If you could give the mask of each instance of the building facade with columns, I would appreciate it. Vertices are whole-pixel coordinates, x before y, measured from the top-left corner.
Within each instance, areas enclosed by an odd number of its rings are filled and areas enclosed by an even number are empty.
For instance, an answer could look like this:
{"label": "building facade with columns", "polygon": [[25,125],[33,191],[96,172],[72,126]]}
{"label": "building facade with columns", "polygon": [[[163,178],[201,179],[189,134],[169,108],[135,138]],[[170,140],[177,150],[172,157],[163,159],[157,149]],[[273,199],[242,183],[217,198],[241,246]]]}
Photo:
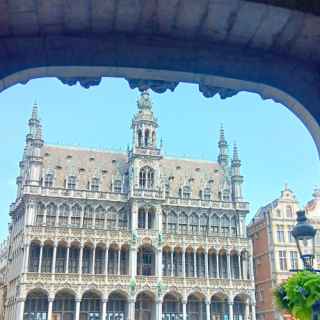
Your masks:
{"label": "building facade with columns", "polygon": [[218,162],[165,157],[158,143],[157,134],[158,122],[153,113],[151,100],[148,92],[143,92],[138,100],[138,110],[132,120],[132,146],[124,153],[48,145],[44,144],[37,106],[34,106],[17,183],[17,199],[9,208],[12,219],[7,276],[6,320],[128,320],[240,320],[255,319],[255,302],[251,243],[247,237],[245,221],[249,208],[242,195],[243,178],[240,173],[241,164],[236,145],[230,162],[223,127],[220,131]]}
{"label": "building facade with columns", "polygon": [[[256,291],[256,315],[258,320],[268,320],[293,319],[288,315],[284,315],[276,307],[273,297],[273,293],[274,289],[289,278],[292,274],[290,269],[304,269],[300,258],[295,240],[292,235],[292,230],[296,223],[296,212],[301,208],[294,193],[287,186],[281,192],[280,197],[260,208],[252,220],[248,227],[248,235],[252,238],[253,248],[253,255]],[[305,208],[307,217],[309,221],[318,231],[316,235],[316,245],[315,268],[320,268],[320,189],[315,189],[312,200],[308,202]]]}

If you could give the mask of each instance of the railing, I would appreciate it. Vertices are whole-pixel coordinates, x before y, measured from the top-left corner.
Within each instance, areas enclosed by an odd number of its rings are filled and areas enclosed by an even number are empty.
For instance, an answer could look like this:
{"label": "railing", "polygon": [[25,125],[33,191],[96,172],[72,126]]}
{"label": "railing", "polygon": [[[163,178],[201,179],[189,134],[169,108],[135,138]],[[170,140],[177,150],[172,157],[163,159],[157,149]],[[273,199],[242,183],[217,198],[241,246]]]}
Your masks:
{"label": "railing", "polygon": [[249,209],[249,203],[245,202],[232,202],[216,201],[197,199],[185,199],[181,198],[168,197],[166,200],[165,204],[167,205],[180,206],[201,207],[205,208],[222,209],[230,209],[243,210],[248,211]]}
{"label": "railing", "polygon": [[[115,275],[111,274],[107,275],[101,274],[88,274],[66,273],[57,273],[53,274],[49,273],[44,273],[31,272],[23,274],[22,282],[27,283],[36,283],[41,282],[49,284],[52,283],[73,283],[75,284],[81,282],[82,284],[113,285],[129,286],[131,276],[127,275]],[[208,278],[182,277],[173,277],[163,276],[160,281],[167,287],[175,286],[178,287],[193,287],[195,286],[204,288],[211,287],[217,288],[222,287],[222,288],[245,289],[254,289],[254,284],[253,280],[231,279]],[[146,285],[156,287],[159,282],[159,278],[155,276],[142,276],[138,275],[136,278],[136,284],[138,288]]]}
{"label": "railing", "polygon": [[23,194],[35,194],[44,196],[65,197],[84,199],[103,200],[109,200],[125,202],[128,200],[128,195],[124,193],[104,192],[96,192],[85,190],[72,190],[60,188],[47,188],[40,186],[32,186],[28,185],[23,187]]}
{"label": "railing", "polygon": [[160,199],[163,197],[163,192],[161,192],[157,190],[152,190],[138,189],[134,189],[133,194],[134,197],[153,198]]}
{"label": "railing", "polygon": [[131,238],[131,231],[127,230],[111,230],[95,229],[83,228],[65,227],[43,226],[30,226],[26,228],[26,233],[30,235],[34,235],[41,236],[41,235],[54,238],[55,237],[71,237],[75,239],[80,238],[89,238],[87,237],[96,238],[100,238],[109,239],[115,241],[129,241]]}

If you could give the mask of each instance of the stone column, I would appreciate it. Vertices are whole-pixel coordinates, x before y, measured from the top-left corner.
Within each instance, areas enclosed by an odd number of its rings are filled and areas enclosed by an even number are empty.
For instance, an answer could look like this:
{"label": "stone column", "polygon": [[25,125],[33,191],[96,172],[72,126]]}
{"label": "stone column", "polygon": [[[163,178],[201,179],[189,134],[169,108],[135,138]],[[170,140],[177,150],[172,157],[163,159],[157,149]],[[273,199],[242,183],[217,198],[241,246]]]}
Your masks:
{"label": "stone column", "polygon": [[137,251],[136,247],[132,246],[130,246],[130,253],[129,262],[130,260],[129,267],[130,275],[131,277],[135,277],[137,273]]}
{"label": "stone column", "polygon": [[70,251],[70,247],[69,243],[67,247],[66,258],[66,268],[65,273],[68,273],[69,271],[69,259]]}
{"label": "stone column", "polygon": [[254,280],[253,265],[253,259],[251,255],[249,257],[248,255],[248,260],[249,276],[249,280]]}
{"label": "stone column", "polygon": [[162,232],[162,215],[161,208],[157,208],[157,212],[156,216],[158,221],[157,220],[158,228],[159,232]]}
{"label": "stone column", "polygon": [[183,248],[182,253],[182,273],[184,278],[186,277],[186,273],[185,262],[185,255],[186,253],[185,248]]}
{"label": "stone column", "polygon": [[216,253],[216,277],[219,278],[220,278],[220,271],[219,268],[220,270],[219,265],[219,255],[220,254]]}
{"label": "stone column", "polygon": [[244,318],[245,320],[249,320],[249,302],[248,300],[245,304],[245,313]]}
{"label": "stone column", "polygon": [[208,250],[206,250],[205,253],[205,276],[207,280],[209,277],[209,267],[208,254]]}
{"label": "stone column", "polygon": [[193,260],[194,264],[194,277],[197,277],[197,257],[196,250],[194,250],[193,254],[194,252],[194,260],[193,258],[194,262]]}
{"label": "stone column", "polygon": [[256,305],[254,301],[251,305],[252,310],[251,311],[251,320],[256,320]]}
{"label": "stone column", "polygon": [[42,262],[43,250],[43,244],[41,244],[40,249],[39,262],[38,269],[38,273],[41,273]]}
{"label": "stone column", "polygon": [[128,301],[128,320],[135,320],[135,302],[134,298],[129,298]]}
{"label": "stone column", "polygon": [[173,250],[171,250],[171,277],[175,276],[174,275],[174,271],[173,258]]}
{"label": "stone column", "polygon": [[106,319],[107,311],[107,299],[102,299],[102,315],[101,319],[104,320]]}
{"label": "stone column", "polygon": [[18,298],[16,304],[16,314],[15,319],[18,320],[23,320],[24,318],[24,311],[25,299],[21,298]]}
{"label": "stone column", "polygon": [[30,243],[26,243],[25,245],[24,258],[23,270],[25,273],[28,272],[29,257],[30,251]]}
{"label": "stone column", "polygon": [[187,320],[187,300],[183,300],[182,302],[183,310],[183,320]]}
{"label": "stone column", "polygon": [[239,279],[242,279],[241,264],[241,256],[239,252],[238,256],[238,260],[239,272]]}
{"label": "stone column", "polygon": [[105,274],[107,277],[108,273],[108,245],[106,245],[105,254],[105,268],[104,272],[105,270]]}
{"label": "stone column", "polygon": [[162,302],[160,299],[156,301],[156,320],[162,320]]}
{"label": "stone column", "polygon": [[83,258],[83,244],[80,245],[79,260],[79,274],[82,274],[82,270]]}
{"label": "stone column", "polygon": [[53,251],[52,266],[52,271],[53,275],[55,273],[56,261],[57,247],[57,243],[54,243]]}
{"label": "stone column", "polygon": [[52,318],[52,309],[54,298],[51,298],[51,296],[48,300],[48,320],[51,320]]}
{"label": "stone column", "polygon": [[229,320],[233,320],[233,301],[229,301]]}
{"label": "stone column", "polygon": [[248,262],[247,253],[243,258],[242,262],[243,278],[244,280],[248,280],[248,272],[247,265],[248,267]]}
{"label": "stone column", "polygon": [[227,256],[227,263],[228,279],[231,280],[231,267],[230,258],[230,254],[228,251]]}
{"label": "stone column", "polygon": [[162,277],[162,248],[160,247],[161,248],[157,248],[156,259],[156,276],[160,278]]}
{"label": "stone column", "polygon": [[96,244],[94,244],[92,251],[92,268],[91,273],[94,274],[95,274],[95,260],[96,248]]}
{"label": "stone column", "polygon": [[79,320],[80,318],[80,306],[81,300],[80,298],[76,298],[75,303],[76,301],[76,307],[75,320]]}
{"label": "stone column", "polygon": [[206,320],[210,320],[211,319],[210,312],[210,300],[206,300],[205,304],[206,302]]}
{"label": "stone column", "polygon": [[118,262],[117,260],[118,264],[117,269],[117,274],[119,275],[121,274],[120,270],[121,272],[120,267],[121,269],[121,250],[119,247],[118,254]]}
{"label": "stone column", "polygon": [[149,218],[148,220],[149,216],[149,211],[146,211],[145,218],[146,216],[145,220],[146,218],[145,223],[145,229],[148,230],[149,228],[148,223],[149,225]]}

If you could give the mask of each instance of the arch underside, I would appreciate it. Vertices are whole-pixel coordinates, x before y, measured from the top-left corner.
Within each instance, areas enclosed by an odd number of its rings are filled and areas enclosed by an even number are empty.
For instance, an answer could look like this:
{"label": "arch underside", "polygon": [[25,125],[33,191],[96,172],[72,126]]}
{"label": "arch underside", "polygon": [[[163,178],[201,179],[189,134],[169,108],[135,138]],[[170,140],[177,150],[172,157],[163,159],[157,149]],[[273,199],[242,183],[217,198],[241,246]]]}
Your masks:
{"label": "arch underside", "polygon": [[150,39],[128,36],[123,34],[104,37],[66,37],[62,36],[23,38],[19,40],[19,46],[9,41],[6,49],[12,53],[9,60],[2,59],[0,63],[0,91],[18,83],[26,84],[30,79],[45,77],[56,77],[66,84],[71,85],[79,83],[86,88],[100,83],[102,77],[119,77],[127,79],[131,88],[137,88],[141,90],[149,88],[159,93],[169,90],[174,91],[179,82],[194,83],[198,85],[201,92],[205,97],[211,97],[217,94],[224,99],[232,96],[241,91],[247,91],[257,93],[264,99],[270,98],[286,106],[299,117],[309,130],[320,152],[320,108],[318,107],[320,99],[320,79],[315,67],[294,59],[257,50],[214,44],[209,45],[205,42],[186,42],[162,38]]}

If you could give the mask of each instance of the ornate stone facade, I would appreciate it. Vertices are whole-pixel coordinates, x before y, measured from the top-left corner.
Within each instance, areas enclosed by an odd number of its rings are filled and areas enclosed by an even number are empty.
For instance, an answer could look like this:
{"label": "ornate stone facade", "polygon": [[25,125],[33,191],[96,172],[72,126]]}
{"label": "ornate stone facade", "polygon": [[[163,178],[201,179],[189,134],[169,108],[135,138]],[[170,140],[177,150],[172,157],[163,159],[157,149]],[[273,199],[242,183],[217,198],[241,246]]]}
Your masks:
{"label": "ornate stone facade", "polygon": [[138,111],[132,121],[132,145],[126,153],[44,145],[41,126],[35,105],[29,124],[30,129],[17,183],[18,187],[17,198],[10,208],[12,223],[7,279],[8,293],[6,304],[6,319],[81,320],[105,319],[112,320],[164,320],[255,319],[255,304],[251,245],[246,236],[245,218],[249,210],[248,204],[243,200],[242,187],[243,178],[240,174],[240,162],[236,146],[230,163],[223,127],[220,131],[218,163],[165,157],[158,146],[157,135],[158,122],[153,113],[149,93],[144,91],[138,101]]}

